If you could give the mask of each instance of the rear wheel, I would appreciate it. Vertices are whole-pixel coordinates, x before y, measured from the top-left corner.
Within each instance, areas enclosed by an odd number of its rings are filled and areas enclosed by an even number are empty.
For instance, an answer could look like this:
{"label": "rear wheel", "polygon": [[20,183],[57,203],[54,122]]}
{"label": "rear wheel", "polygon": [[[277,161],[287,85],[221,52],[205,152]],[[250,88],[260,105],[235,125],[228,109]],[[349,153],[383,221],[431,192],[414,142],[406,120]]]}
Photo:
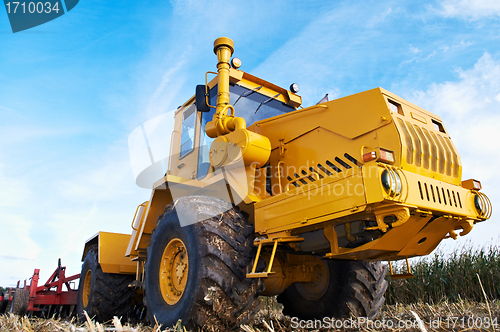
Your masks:
{"label": "rear wheel", "polygon": [[13,297],[11,308],[11,312],[17,315],[24,316],[27,312],[27,311],[29,303],[29,292],[27,289],[17,288]]}
{"label": "rear wheel", "polygon": [[130,313],[134,305],[133,300],[135,293],[128,285],[136,278],[131,275],[103,273],[97,258],[97,246],[92,246],[85,257],[82,267],[80,282],[77,300],[77,312],[80,319],[84,319],[84,309],[90,317],[95,317],[96,321],[103,322],[111,319],[115,316],[122,317],[127,317]]}
{"label": "rear wheel", "polygon": [[[152,235],[151,244],[148,249],[145,280],[147,309],[152,323],[156,320],[165,327],[172,327],[180,318],[185,326],[191,329],[195,329],[207,326],[222,330],[230,330],[248,321],[260,307],[258,296],[262,290],[262,283],[258,280],[245,278],[255,255],[253,243],[254,234],[253,225],[249,224],[244,216],[225,202],[216,198],[195,196],[179,199],[174,210],[171,206],[167,206]],[[202,220],[181,228],[177,210],[182,206],[183,215],[189,215],[192,221]]]}
{"label": "rear wheel", "polygon": [[315,287],[299,283],[293,284],[278,296],[278,301],[284,305],[283,314],[302,319],[319,319],[326,317],[347,318],[351,316],[358,317],[367,317],[372,320],[377,316],[385,300],[384,295],[388,284],[385,279],[386,267],[379,262],[349,261],[337,260],[324,261],[328,269],[328,276],[326,285],[321,286],[321,282]]}

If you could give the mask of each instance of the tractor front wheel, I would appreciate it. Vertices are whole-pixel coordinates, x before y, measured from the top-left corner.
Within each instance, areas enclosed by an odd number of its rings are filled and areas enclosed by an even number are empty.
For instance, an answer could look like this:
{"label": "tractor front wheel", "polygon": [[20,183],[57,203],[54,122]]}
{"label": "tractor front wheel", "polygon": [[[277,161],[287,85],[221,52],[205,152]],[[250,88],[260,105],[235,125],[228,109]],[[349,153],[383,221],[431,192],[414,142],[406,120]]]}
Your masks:
{"label": "tractor front wheel", "polygon": [[[240,212],[222,200],[210,197],[194,196],[179,199],[176,204],[167,206],[164,214],[160,216],[157,226],[153,232],[146,265],[145,284],[147,311],[152,322],[157,322],[166,327],[172,327],[180,319],[187,328],[195,330],[204,326],[210,326],[224,330],[231,330],[248,321],[260,307],[258,296],[262,290],[262,283],[255,279],[245,279],[256,253],[253,244],[254,228]],[[189,218],[189,225],[181,227],[178,214]]]}
{"label": "tractor front wheel", "polygon": [[277,299],[283,306],[283,314],[306,320],[311,319],[321,319],[325,317],[348,318],[352,316],[357,317],[367,317],[372,320],[377,316],[385,300],[384,295],[388,285],[385,277],[387,268],[379,262],[373,262],[338,260],[323,260],[328,269],[325,274],[326,278],[326,284],[319,287],[311,287],[307,284],[296,283],[287,288]]}

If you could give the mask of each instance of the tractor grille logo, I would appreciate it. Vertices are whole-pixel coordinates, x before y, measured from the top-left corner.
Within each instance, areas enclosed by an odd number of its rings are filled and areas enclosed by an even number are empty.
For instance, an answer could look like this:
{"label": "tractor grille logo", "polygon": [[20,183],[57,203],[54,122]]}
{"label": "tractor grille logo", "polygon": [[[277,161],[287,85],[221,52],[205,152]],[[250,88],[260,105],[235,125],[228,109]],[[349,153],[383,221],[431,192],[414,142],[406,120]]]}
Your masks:
{"label": "tractor grille logo", "polygon": [[13,33],[29,29],[40,25],[55,19],[63,15],[71,10],[78,4],[79,0],[50,0],[16,1],[4,0],[4,3]]}

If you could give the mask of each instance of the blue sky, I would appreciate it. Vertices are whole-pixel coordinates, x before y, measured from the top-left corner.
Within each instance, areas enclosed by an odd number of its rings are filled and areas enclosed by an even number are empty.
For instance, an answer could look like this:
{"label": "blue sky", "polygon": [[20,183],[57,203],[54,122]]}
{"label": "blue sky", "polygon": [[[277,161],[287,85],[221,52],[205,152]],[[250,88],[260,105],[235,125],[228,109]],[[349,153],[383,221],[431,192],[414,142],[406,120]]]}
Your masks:
{"label": "blue sky", "polygon": [[[389,1],[223,1],[208,3],[196,0],[163,2],[82,0],[72,11],[49,23],[15,34],[11,32],[6,12],[0,9],[0,226],[2,230],[0,244],[0,285],[14,285],[19,278],[29,277],[35,267],[42,268],[42,279],[49,277],[60,256],[70,273],[79,273],[81,254],[85,240],[100,230],[128,233],[136,206],[149,198],[150,191],[136,186],[129,161],[127,139],[133,129],[156,116],[175,109],[194,93],[195,85],[203,82],[205,71],[215,70],[216,58],[212,51],[214,39],[223,35],[234,39],[236,54],[243,62],[242,69],[287,88],[293,82],[299,83],[305,107],[315,103],[327,93],[332,97],[340,97],[380,86],[442,117],[462,157],[464,179],[478,178],[495,206],[500,194],[500,182],[496,173],[500,166],[500,3],[485,0]],[[478,245],[497,239],[500,230],[495,213],[491,220],[476,227],[470,235],[455,242],[448,240],[445,247],[450,248],[469,240]]]}

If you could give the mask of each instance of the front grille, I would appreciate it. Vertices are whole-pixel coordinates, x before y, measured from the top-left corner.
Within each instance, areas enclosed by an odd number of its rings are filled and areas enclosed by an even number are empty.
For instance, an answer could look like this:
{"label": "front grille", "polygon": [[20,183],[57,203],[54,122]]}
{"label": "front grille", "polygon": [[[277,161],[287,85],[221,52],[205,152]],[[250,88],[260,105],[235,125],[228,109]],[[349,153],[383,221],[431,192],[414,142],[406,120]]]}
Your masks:
{"label": "front grille", "polygon": [[398,117],[397,120],[399,131],[406,146],[406,162],[413,165],[449,176],[459,178],[459,159],[458,154],[450,139],[443,135],[411,123]]}
{"label": "front grille", "polygon": [[457,207],[462,208],[461,198],[459,192],[447,189],[446,188],[428,184],[424,182],[418,181],[418,187],[420,196],[423,201],[427,201],[436,203],[447,206],[453,206]]}
{"label": "front grille", "polygon": [[350,169],[354,167],[361,167],[362,165],[359,161],[347,153],[344,153],[344,159],[338,157],[334,157],[332,161],[327,159],[325,162],[316,164],[316,167],[309,167],[309,173],[304,170],[301,170],[301,175],[296,173],[288,175],[287,176],[289,183],[296,187],[300,187],[301,185],[305,185],[316,181],[313,175],[317,175],[319,179],[337,174]]}

